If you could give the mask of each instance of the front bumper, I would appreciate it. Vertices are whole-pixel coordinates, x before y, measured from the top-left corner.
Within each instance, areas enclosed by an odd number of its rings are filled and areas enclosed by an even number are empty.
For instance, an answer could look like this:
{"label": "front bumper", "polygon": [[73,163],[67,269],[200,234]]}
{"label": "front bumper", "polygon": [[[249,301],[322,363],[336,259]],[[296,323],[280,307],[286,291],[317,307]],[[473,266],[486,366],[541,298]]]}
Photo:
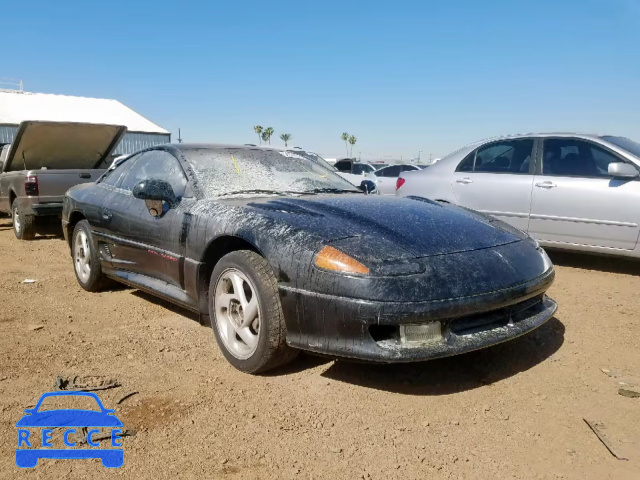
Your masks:
{"label": "front bumper", "polygon": [[[368,361],[386,363],[420,361],[459,354],[483,348],[510,340],[533,330],[552,318],[557,309],[557,304],[544,293],[554,280],[554,271],[552,268],[534,280],[506,289],[475,296],[427,302],[377,302],[317,294],[284,287],[279,288],[288,331],[287,342],[292,347],[323,354]],[[425,324],[436,321],[441,322],[442,337],[441,341],[418,344],[401,342],[399,332],[399,325]]]}

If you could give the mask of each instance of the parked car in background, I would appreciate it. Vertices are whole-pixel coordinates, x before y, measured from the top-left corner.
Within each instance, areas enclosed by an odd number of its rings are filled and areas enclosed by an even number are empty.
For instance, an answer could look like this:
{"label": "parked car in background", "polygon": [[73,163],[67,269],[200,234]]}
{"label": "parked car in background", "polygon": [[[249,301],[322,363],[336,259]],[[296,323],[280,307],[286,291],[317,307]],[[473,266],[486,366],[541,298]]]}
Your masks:
{"label": "parked car in background", "polygon": [[59,216],[62,212],[62,202],[65,192],[74,185],[95,181],[108,168],[111,158],[111,153],[116,147],[127,129],[123,126],[64,122],[27,121],[20,125],[12,144],[4,145],[0,154],[0,212],[12,214],[14,233],[18,239],[29,240],[35,237],[38,220],[44,217]]}
{"label": "parked car in background", "polygon": [[246,372],[262,372],[292,360],[299,350],[376,362],[407,362],[452,355],[496,344],[529,332],[552,317],[557,305],[544,294],[554,279],[554,269],[545,252],[523,233],[490,217],[457,207],[419,199],[366,195],[304,154],[259,147],[179,144],[155,147],[130,156],[107,172],[98,182],[70,188],[64,200],[63,229],[68,241],[77,280],[84,290],[98,291],[106,277],[149,292],[210,318],[219,348],[231,364]]}
{"label": "parked car in background", "polygon": [[607,135],[587,135],[567,133],[510,136],[479,142],[460,149],[424,171],[402,173],[398,181],[397,196],[418,196],[454,203],[493,215],[528,233],[544,246],[588,252],[640,257],[639,235],[640,226],[640,144],[623,137]]}
{"label": "parked car in background", "polygon": [[366,174],[376,171],[376,169],[370,164],[362,162],[358,162],[354,159],[342,159],[337,161],[334,165],[339,175],[347,180],[354,185],[359,186],[364,179]]}
{"label": "parked car in background", "polygon": [[415,171],[420,169],[416,166],[407,164],[400,164],[396,165],[389,165],[369,173],[365,175],[365,178],[373,181],[376,185],[377,194],[388,195],[395,195],[397,179],[401,172],[406,171]]}

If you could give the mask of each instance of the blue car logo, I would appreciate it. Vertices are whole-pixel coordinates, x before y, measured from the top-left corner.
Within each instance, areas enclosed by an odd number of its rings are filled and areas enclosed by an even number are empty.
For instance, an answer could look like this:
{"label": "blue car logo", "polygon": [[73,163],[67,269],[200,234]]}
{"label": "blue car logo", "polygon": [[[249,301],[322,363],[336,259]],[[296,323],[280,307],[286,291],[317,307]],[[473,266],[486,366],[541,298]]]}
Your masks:
{"label": "blue car logo", "polygon": [[[122,467],[124,460],[124,454],[118,436],[121,432],[122,423],[114,414],[114,410],[106,409],[96,394],[89,392],[64,391],[46,393],[41,396],[34,408],[25,410],[25,415],[17,422],[18,432],[18,447],[15,452],[15,464],[21,468],[34,468],[40,458],[53,459],[76,459],[99,458],[104,467],[113,468]],[[44,400],[56,396],[91,397],[99,407],[99,411],[93,410],[75,409],[39,410]],[[69,435],[78,433],[76,428],[87,428],[86,443],[90,448],[74,448],[77,443],[70,440]],[[100,448],[100,442],[94,441],[93,436],[101,432],[99,428],[111,428],[110,438],[111,448]],[[53,428],[60,428],[65,429],[62,437],[64,445],[69,448],[53,448],[52,438]],[[27,427],[41,429],[41,438],[36,438]],[[40,443],[41,448],[31,448],[36,446]]]}

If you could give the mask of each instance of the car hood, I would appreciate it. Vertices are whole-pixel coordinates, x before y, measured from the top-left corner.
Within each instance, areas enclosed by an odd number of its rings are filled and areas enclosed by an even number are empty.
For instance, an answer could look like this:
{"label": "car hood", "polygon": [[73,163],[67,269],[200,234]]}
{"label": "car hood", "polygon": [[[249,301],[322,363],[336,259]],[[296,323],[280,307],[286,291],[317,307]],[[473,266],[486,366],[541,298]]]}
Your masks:
{"label": "car hood", "polygon": [[108,167],[107,161],[127,130],[126,126],[68,122],[35,121],[25,121],[20,124],[6,161],[5,171],[36,170],[44,168],[51,169],[85,169],[104,168]]}
{"label": "car hood", "polygon": [[393,259],[416,258],[457,253],[499,246],[525,239],[526,235],[490,217],[462,208],[415,197],[391,197],[357,194],[326,195],[251,199],[244,204],[245,208],[277,219],[296,229],[301,229],[320,237],[326,243],[335,243],[337,247],[359,259],[385,261]]}
{"label": "car hood", "polygon": [[16,424],[17,427],[121,427],[123,423],[115,416],[100,412],[88,410],[52,410],[40,412],[23,416]]}

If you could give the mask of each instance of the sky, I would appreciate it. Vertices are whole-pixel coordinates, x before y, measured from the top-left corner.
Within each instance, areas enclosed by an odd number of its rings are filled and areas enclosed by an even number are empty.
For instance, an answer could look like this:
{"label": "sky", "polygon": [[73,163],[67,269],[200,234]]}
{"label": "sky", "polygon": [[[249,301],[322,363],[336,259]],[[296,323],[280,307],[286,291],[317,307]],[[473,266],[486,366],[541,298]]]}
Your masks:
{"label": "sky", "polygon": [[0,77],[22,78],[27,91],[117,99],[170,131],[175,141],[179,127],[185,142],[258,143],[253,125],[275,128],[272,144],[280,144],[280,133],[291,133],[293,144],[331,158],[347,155],[340,135],[345,131],[358,137],[352,153],[365,159],[399,159],[440,157],[475,140],[497,135],[538,131],[575,131],[617,134],[640,140],[640,0],[564,0],[318,1],[163,1],[146,2],[46,1],[3,3],[0,39],[2,46]]}

